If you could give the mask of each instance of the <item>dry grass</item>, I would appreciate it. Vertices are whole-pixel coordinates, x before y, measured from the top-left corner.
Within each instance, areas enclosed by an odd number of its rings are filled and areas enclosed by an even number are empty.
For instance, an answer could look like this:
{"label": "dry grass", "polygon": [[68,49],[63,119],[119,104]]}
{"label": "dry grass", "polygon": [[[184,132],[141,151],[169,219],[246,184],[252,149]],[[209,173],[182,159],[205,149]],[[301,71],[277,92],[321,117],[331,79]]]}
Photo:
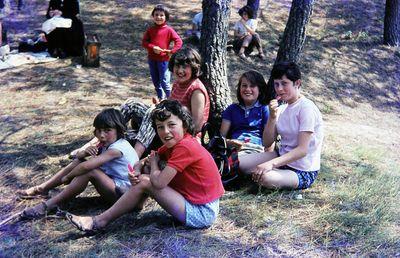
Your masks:
{"label": "dry grass", "polygon": [[[399,187],[400,180],[398,151],[400,147],[399,118],[400,55],[399,50],[381,45],[384,3],[377,1],[316,1],[301,62],[304,72],[304,93],[316,102],[323,112],[326,125],[326,134],[322,169],[316,184],[310,189],[300,192],[270,192],[247,186],[238,191],[228,193],[222,198],[220,218],[214,226],[205,230],[188,230],[174,223],[154,202],[148,202],[143,213],[127,215],[110,225],[107,233],[91,237],[80,234],[63,219],[52,218],[35,221],[12,223],[0,229],[0,256],[136,256],[140,257],[189,256],[221,257],[242,256],[316,256],[396,256],[400,255]],[[64,154],[91,138],[91,123],[94,115],[105,106],[117,106],[127,98],[134,96],[149,102],[154,92],[149,76],[145,53],[139,44],[145,25],[150,23],[149,14],[156,1],[117,1],[112,3],[101,1],[81,1],[83,21],[88,32],[99,34],[102,42],[101,67],[97,69],[77,69],[78,60],[65,60],[45,65],[25,66],[0,72],[1,103],[0,108],[0,219],[38,201],[16,201],[14,191],[33,185],[46,179],[68,162]],[[284,28],[291,1],[263,1],[263,14],[259,32],[264,40],[267,62],[242,63],[231,53],[228,58],[229,84],[234,87],[240,74],[249,69],[257,69],[267,77],[277,51],[278,40]],[[41,23],[46,1],[29,1],[22,15],[16,16],[9,23],[9,34],[15,40],[25,36]],[[181,35],[190,27],[189,20],[201,7],[198,1],[164,1],[174,15],[170,23]],[[73,201],[65,208],[78,214],[97,214],[106,208],[92,190]],[[233,4],[231,22],[237,19],[236,11],[244,1],[234,0]],[[24,18],[29,20],[28,26],[23,26]]]}

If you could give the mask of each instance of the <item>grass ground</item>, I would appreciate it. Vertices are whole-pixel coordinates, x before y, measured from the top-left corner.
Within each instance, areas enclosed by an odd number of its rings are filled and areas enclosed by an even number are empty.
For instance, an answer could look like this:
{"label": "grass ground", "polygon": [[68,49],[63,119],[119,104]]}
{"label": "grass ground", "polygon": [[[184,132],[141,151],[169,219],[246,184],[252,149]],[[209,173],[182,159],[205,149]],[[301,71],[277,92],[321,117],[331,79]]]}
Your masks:
{"label": "grass ground", "polygon": [[[400,162],[398,154],[400,147],[399,117],[400,105],[400,54],[398,49],[382,45],[384,1],[323,1],[316,1],[300,64],[304,72],[303,93],[316,102],[323,113],[326,130],[321,172],[315,184],[309,190],[290,192],[285,191],[271,192],[247,186],[238,191],[227,192],[222,199],[220,219],[208,230],[189,230],[177,225],[153,202],[149,202],[142,213],[126,215],[111,225],[106,233],[90,237],[81,234],[64,220],[53,216],[42,220],[9,224],[0,230],[0,257],[49,256],[137,256],[142,257],[165,256],[219,256],[223,257],[240,256],[313,256],[400,256],[400,217],[399,204]],[[14,191],[44,181],[68,162],[65,154],[91,138],[91,122],[97,112],[105,106],[117,106],[127,98],[134,96],[149,102],[153,92],[146,62],[146,54],[140,46],[141,36],[146,25],[150,24],[149,14],[156,1],[98,1],[81,1],[81,16],[87,32],[99,34],[102,42],[100,69],[77,69],[78,60],[63,60],[55,63],[21,67],[0,72],[1,102],[0,107],[0,215],[2,219],[38,201],[16,201]],[[268,61],[244,63],[232,54],[228,56],[229,82],[233,90],[241,73],[250,69],[260,70],[267,78],[277,51],[279,38],[283,32],[291,1],[262,1],[262,12],[259,32],[264,43]],[[22,13],[12,15],[6,23],[12,40],[16,41],[38,28],[43,18],[47,0],[27,1]],[[198,2],[177,0],[164,2],[172,10],[173,18],[170,23],[182,35],[190,26],[189,20],[201,7]],[[97,214],[106,208],[92,189],[65,207],[71,211],[80,214]],[[231,24],[238,18],[236,11],[245,1],[234,0],[232,4]]]}

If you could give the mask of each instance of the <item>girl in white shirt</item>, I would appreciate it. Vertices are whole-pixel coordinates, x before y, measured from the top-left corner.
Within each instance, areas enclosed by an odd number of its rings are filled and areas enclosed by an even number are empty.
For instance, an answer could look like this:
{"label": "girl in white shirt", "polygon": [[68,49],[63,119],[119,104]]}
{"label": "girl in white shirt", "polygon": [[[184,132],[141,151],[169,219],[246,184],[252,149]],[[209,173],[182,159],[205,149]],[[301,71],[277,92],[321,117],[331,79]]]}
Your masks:
{"label": "girl in white shirt", "polygon": [[260,37],[256,32],[257,26],[257,20],[253,18],[253,10],[248,6],[244,6],[239,10],[239,14],[242,18],[234,24],[234,35],[235,39],[233,43],[234,47],[237,51],[240,58],[247,60],[246,54],[250,54],[255,46],[258,50],[259,54],[257,55],[262,59],[266,59],[262,49]]}
{"label": "girl in white shirt", "polygon": [[[275,65],[271,72],[271,76],[274,81],[274,86],[276,94],[276,99],[272,100],[269,105],[270,114],[265,128],[263,134],[263,141],[265,146],[271,145],[276,139],[277,135],[281,135],[281,143],[278,152],[269,152],[247,155],[240,159],[240,168],[244,173],[251,174],[254,181],[259,184],[265,187],[275,189],[305,189],[311,186],[317,176],[320,166],[320,160],[323,137],[323,123],[321,113],[315,104],[300,93],[301,79],[301,74],[298,66],[292,62],[283,62]],[[278,99],[288,103],[278,107]]]}

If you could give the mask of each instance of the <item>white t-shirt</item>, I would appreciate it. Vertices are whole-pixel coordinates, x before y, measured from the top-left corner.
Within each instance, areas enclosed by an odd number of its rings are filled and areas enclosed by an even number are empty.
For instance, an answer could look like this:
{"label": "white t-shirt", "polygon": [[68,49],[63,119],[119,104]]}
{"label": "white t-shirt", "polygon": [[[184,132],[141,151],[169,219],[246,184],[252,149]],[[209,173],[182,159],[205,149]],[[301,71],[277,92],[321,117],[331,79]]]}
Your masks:
{"label": "white t-shirt", "polygon": [[316,171],[320,169],[320,159],[322,147],[323,135],[323,125],[322,116],[317,106],[310,100],[303,96],[296,101],[296,102],[289,105],[286,104],[280,107],[280,113],[277,122],[277,131],[280,136],[281,134],[281,146],[279,150],[279,154],[282,155],[292,150],[298,146],[298,138],[299,132],[312,132],[311,138],[308,149],[308,152],[306,156],[287,165],[293,168],[304,171]]}
{"label": "white t-shirt", "polygon": [[192,21],[192,23],[196,25],[198,29],[199,30],[195,31],[196,36],[200,39],[201,35],[201,30],[203,14],[202,12],[198,13],[194,16],[194,17]]}
{"label": "white t-shirt", "polygon": [[[247,30],[244,26],[240,20],[236,22],[233,29],[236,31],[238,36],[245,36],[243,35],[247,34]],[[255,19],[250,19],[246,21],[246,25],[250,27],[252,30],[256,31],[257,27],[257,20]]]}

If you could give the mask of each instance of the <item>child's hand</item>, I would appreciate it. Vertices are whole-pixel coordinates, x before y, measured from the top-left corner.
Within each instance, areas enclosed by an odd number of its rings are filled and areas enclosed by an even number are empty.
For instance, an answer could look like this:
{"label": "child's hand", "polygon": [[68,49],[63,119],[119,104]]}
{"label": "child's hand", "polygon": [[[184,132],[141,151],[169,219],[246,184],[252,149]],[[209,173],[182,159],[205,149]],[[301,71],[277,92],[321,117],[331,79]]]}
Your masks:
{"label": "child's hand", "polygon": [[239,140],[233,139],[229,139],[228,141],[227,139],[227,144],[228,142],[229,146],[236,148],[239,152],[242,147],[244,143],[245,142],[243,142]]}
{"label": "child's hand", "polygon": [[273,168],[273,164],[269,162],[265,162],[257,166],[256,167],[252,173],[252,178],[254,182],[259,183],[261,182],[263,174],[272,170]]}
{"label": "child's hand", "polygon": [[277,118],[278,108],[279,105],[278,100],[280,99],[279,95],[276,99],[272,99],[269,104],[269,113],[271,114],[269,114],[271,118],[275,119]]}
{"label": "child's hand", "polygon": [[149,159],[150,167],[153,169],[158,169],[158,163],[160,159],[156,151],[151,151],[151,152],[148,158]]}
{"label": "child's hand", "polygon": [[162,51],[163,53],[163,49],[158,46],[154,46],[153,48],[153,52],[157,54],[161,54]]}
{"label": "child's hand", "polygon": [[129,181],[130,181],[132,186],[138,184],[140,181],[139,177],[140,175],[139,173],[138,175],[134,172],[129,172],[128,175]]}
{"label": "child's hand", "polygon": [[96,156],[98,152],[98,147],[94,145],[91,145],[87,147],[84,152],[86,155],[84,156]]}

